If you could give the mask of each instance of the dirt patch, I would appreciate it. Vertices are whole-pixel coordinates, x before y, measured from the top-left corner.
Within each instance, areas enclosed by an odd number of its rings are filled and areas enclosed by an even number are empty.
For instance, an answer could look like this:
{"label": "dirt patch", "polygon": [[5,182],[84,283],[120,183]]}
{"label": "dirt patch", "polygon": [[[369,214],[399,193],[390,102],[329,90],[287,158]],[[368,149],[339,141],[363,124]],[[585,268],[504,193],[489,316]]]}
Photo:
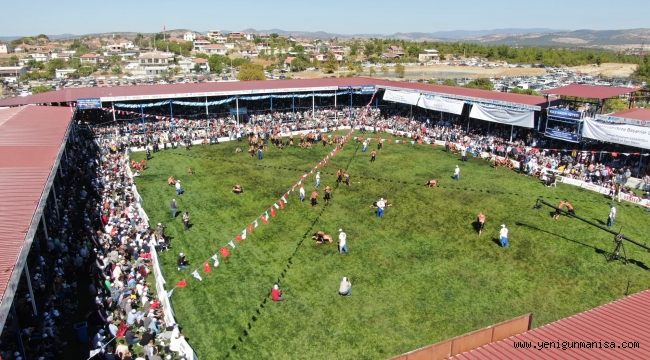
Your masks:
{"label": "dirt patch", "polygon": [[572,67],[570,69],[574,71],[593,76],[597,76],[612,77],[622,78],[629,77],[636,70],[638,65],[634,64],[616,63],[604,63],[599,66],[595,64]]}

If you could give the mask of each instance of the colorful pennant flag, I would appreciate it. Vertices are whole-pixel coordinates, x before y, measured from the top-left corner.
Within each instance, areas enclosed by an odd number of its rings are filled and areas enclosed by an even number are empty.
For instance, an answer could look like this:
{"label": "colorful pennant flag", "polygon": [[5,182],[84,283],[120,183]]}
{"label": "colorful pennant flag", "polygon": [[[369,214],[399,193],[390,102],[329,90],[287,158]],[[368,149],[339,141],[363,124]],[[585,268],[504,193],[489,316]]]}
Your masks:
{"label": "colorful pennant flag", "polygon": [[265,211],[265,212],[262,216],[261,218],[263,223],[266,224],[270,223],[269,222],[269,216],[268,211]]}
{"label": "colorful pennant flag", "polygon": [[202,281],[202,278],[198,271],[199,270],[194,270],[196,271],[192,272],[192,276],[196,278],[197,280]]}
{"label": "colorful pennant flag", "polygon": [[212,268],[210,266],[209,262],[206,261],[203,265],[203,272],[206,273],[210,273],[212,272]]}
{"label": "colorful pennant flag", "polygon": [[221,255],[225,258],[229,256],[230,255],[229,250],[228,248],[224,246],[225,247],[221,247],[220,250]]}
{"label": "colorful pennant flag", "polygon": [[229,246],[234,249],[236,247],[234,242],[233,242],[231,239],[228,243]]}
{"label": "colorful pennant flag", "polygon": [[241,236],[241,240],[245,240],[247,237],[247,233],[245,228],[244,230],[242,230]]}
{"label": "colorful pennant flag", "polygon": [[215,268],[219,266],[219,259],[217,254],[214,254],[211,258],[213,261],[213,265]]}
{"label": "colorful pennant flag", "polygon": [[276,211],[274,207],[272,206],[270,209],[271,218],[272,216],[273,218],[276,217]]}
{"label": "colorful pennant flag", "polygon": [[187,285],[187,281],[184,279],[182,279],[177,282],[176,287],[183,288],[185,288]]}

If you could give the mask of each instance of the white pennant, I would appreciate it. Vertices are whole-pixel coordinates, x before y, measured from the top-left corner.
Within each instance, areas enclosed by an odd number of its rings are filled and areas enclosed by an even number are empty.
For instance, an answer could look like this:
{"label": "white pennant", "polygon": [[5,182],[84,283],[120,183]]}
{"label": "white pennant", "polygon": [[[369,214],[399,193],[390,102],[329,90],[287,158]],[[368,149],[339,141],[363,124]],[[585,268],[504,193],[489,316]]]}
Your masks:
{"label": "white pennant", "polygon": [[235,247],[235,242],[234,244],[233,240],[230,240],[228,244],[230,247],[234,249]]}
{"label": "white pennant", "polygon": [[219,259],[217,254],[215,254],[210,258],[214,261],[213,265],[215,268],[218,267],[220,263],[219,264]]}
{"label": "white pennant", "polygon": [[202,278],[198,271],[199,270],[194,270],[196,271],[192,272],[192,276],[196,278],[197,280],[202,281]]}

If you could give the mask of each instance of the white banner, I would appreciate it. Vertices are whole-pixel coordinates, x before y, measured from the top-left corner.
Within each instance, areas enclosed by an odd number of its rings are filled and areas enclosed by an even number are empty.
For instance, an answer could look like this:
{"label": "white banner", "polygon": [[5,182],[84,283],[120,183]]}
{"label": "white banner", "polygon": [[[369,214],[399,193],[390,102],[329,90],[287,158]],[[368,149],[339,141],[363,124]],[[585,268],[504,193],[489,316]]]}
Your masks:
{"label": "white banner", "polygon": [[420,94],[415,92],[399,91],[386,89],[383,98],[384,101],[389,101],[407,104],[413,105],[417,105],[418,101],[420,97]]}
{"label": "white banner", "polygon": [[607,142],[626,145],[639,148],[650,149],[650,128],[628,124],[605,123],[587,118],[583,124],[582,136]]}
{"label": "white banner", "polygon": [[517,126],[529,128],[534,128],[534,111],[520,111],[507,109],[488,107],[483,105],[473,104],[470,114],[471,118]]}
{"label": "white banner", "polygon": [[423,95],[420,99],[420,103],[418,106],[428,109],[433,110],[460,115],[462,114],[463,108],[465,102],[463,101],[450,99],[437,96],[433,96],[431,97]]}

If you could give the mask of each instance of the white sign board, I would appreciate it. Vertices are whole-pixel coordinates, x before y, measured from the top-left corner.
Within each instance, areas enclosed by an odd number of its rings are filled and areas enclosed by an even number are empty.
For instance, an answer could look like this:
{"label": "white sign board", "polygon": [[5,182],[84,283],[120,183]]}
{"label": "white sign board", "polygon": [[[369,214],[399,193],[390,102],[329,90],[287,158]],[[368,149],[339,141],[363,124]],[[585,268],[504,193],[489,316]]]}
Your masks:
{"label": "white sign board", "polygon": [[407,104],[413,105],[417,105],[418,101],[420,97],[420,94],[415,92],[399,91],[386,89],[383,98],[384,101],[389,101]]}
{"label": "white sign board", "polygon": [[639,148],[650,149],[650,127],[645,127],[628,124],[616,123],[605,123],[587,118],[583,124],[582,136],[607,142],[626,145]]}
{"label": "white sign board", "polygon": [[420,99],[419,106],[428,109],[452,114],[461,115],[462,113],[465,102],[463,101],[450,99],[437,96],[427,96],[423,95]]}
{"label": "white sign board", "polygon": [[473,103],[470,116],[472,118],[522,127],[530,128],[534,128],[534,111],[520,111],[508,109],[490,107]]}

